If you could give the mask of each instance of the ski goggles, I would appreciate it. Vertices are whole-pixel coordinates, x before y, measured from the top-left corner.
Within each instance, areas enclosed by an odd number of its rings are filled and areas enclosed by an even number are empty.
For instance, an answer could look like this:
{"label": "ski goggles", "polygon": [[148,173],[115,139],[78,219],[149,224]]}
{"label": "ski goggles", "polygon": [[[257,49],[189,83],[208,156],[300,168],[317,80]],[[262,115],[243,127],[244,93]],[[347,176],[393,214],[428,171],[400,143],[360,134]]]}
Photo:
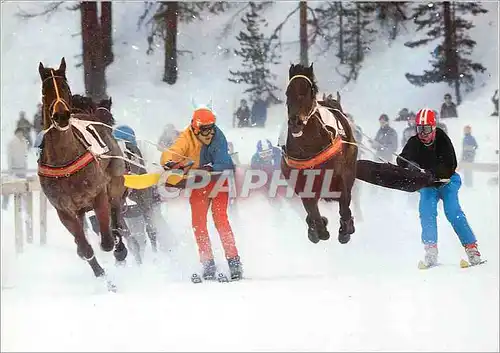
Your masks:
{"label": "ski goggles", "polygon": [[435,127],[431,125],[418,125],[416,128],[418,134],[425,135],[431,134],[435,129]]}
{"label": "ski goggles", "polygon": [[267,149],[269,150],[266,150],[259,152],[259,156],[264,159],[272,157],[272,153],[273,153],[272,149]]}
{"label": "ski goggles", "polygon": [[215,125],[213,124],[209,124],[211,125],[204,125],[199,127],[199,134],[206,137],[207,136],[215,133]]}

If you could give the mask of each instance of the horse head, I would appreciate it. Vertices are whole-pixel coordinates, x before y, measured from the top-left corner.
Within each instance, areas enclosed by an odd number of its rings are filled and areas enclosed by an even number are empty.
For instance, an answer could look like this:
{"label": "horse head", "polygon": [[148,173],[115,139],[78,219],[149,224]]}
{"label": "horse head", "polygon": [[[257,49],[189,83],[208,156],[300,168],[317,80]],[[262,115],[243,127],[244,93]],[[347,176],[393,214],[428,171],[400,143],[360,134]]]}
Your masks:
{"label": "horse head", "polygon": [[100,121],[111,126],[115,125],[115,120],[112,113],[111,112],[112,103],[112,99],[110,96],[109,98],[100,100],[100,101],[101,102],[97,103],[97,107],[95,112]]}
{"label": "horse head", "polygon": [[52,123],[57,130],[62,131],[69,129],[69,119],[71,114],[72,100],[71,90],[67,82],[66,73],[66,63],[64,57],[61,60],[59,68],[56,69],[44,66],[42,62],[39,63],[39,72],[42,83],[42,92],[44,129],[47,129]]}
{"label": "horse head", "polygon": [[302,135],[302,131],[307,121],[314,111],[316,103],[316,95],[318,92],[318,88],[315,81],[312,63],[311,66],[307,67],[300,64],[297,65],[291,64],[289,71],[289,80],[286,92],[287,101],[286,102],[288,114],[288,125],[293,137],[298,137]]}

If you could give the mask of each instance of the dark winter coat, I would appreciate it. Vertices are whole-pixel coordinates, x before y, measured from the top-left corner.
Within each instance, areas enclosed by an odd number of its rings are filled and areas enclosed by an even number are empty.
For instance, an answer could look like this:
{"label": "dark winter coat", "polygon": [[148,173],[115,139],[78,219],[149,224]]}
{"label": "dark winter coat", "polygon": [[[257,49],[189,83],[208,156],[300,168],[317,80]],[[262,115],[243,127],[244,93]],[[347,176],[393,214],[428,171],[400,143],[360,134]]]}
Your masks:
{"label": "dark winter coat", "polygon": [[[447,179],[451,177],[454,174],[457,167],[457,161],[455,151],[452,143],[448,136],[440,129],[436,127],[436,135],[434,143],[432,145],[428,146],[421,142],[418,136],[412,136],[401,152],[400,156],[415,163],[425,170],[431,172],[435,177]],[[397,164],[402,167],[412,167],[405,161],[398,157],[396,160]]]}
{"label": "dark winter coat", "polygon": [[237,110],[235,114],[238,121],[238,127],[245,127],[249,126],[250,122],[251,114],[250,110],[248,106],[242,107],[240,106]]}
{"label": "dark winter coat", "polygon": [[462,161],[469,162],[474,162],[478,145],[475,138],[470,134],[466,134],[463,139],[462,146]]}
{"label": "dark winter coat", "polygon": [[384,126],[379,129],[374,139],[375,143],[373,143],[373,148],[377,151],[377,155],[381,157],[386,160],[392,160],[392,154],[397,152],[398,146],[398,140],[397,133],[395,129],[389,126]]}
{"label": "dark winter coat", "polygon": [[267,119],[267,102],[261,99],[256,99],[258,100],[255,100],[252,106],[251,117],[252,115],[252,123],[257,125],[260,126],[264,126]]}
{"label": "dark winter coat", "polygon": [[443,118],[451,118],[458,117],[457,109],[455,103],[451,102],[449,105],[445,103],[442,104],[440,113],[440,117]]}

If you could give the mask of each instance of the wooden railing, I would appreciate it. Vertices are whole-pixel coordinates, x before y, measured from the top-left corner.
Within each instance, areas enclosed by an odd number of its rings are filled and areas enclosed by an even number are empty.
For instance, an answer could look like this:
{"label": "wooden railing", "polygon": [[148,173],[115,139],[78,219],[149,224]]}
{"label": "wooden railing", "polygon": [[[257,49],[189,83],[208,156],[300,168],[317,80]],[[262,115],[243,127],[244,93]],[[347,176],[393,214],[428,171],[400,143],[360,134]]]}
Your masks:
{"label": "wooden railing", "polygon": [[[24,179],[13,179],[11,180],[2,178],[1,187],[2,196],[9,195],[14,195],[14,216],[15,238],[15,244],[16,252],[21,253],[24,248],[24,240],[22,215],[24,206],[26,213],[25,221],[26,231],[26,243],[33,243],[34,237],[33,227],[34,221],[34,201],[33,192],[39,192],[39,236],[40,244],[43,245],[47,243],[47,200],[44,194],[41,190],[39,181],[37,175],[31,175]],[[7,212],[3,210],[1,212]]]}
{"label": "wooden railing", "polygon": [[[10,179],[2,176],[1,187],[1,191],[2,195],[14,195],[14,214],[15,236],[15,248],[18,253],[22,252],[24,247],[23,223],[22,218],[23,210],[22,212],[23,204],[22,199],[25,199],[27,217],[25,217],[26,233],[26,243],[33,243],[34,236],[33,231],[34,201],[33,192],[39,192],[39,239],[41,246],[47,243],[47,199],[41,189],[39,181],[35,170],[27,170],[26,172],[29,176],[24,179]],[[460,163],[458,170],[469,169],[478,172],[498,173],[499,166],[498,163]],[[7,172],[2,171],[2,175],[7,175]]]}

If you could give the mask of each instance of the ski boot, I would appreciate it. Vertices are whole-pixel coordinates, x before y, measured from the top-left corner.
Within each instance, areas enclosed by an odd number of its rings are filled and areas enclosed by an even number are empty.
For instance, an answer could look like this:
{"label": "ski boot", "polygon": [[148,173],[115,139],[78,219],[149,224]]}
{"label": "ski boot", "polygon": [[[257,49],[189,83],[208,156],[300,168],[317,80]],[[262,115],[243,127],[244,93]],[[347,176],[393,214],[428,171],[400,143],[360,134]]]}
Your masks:
{"label": "ski boot", "polygon": [[438,249],[436,244],[426,244],[424,247],[425,252],[425,256],[423,261],[420,261],[419,266],[419,268],[423,269],[433,267],[437,265],[438,263]]}
{"label": "ski boot", "polygon": [[467,255],[468,259],[470,265],[474,266],[482,263],[481,255],[477,248],[477,244],[475,243],[471,243],[473,244],[468,244],[463,247],[465,247],[465,251]]}
{"label": "ski boot", "polygon": [[203,272],[202,276],[203,280],[215,280],[216,278],[216,268],[215,261],[212,259],[202,263],[203,268]]}
{"label": "ski boot", "polygon": [[229,267],[231,279],[231,281],[235,281],[239,280],[243,278],[243,270],[239,255],[235,257],[227,259]]}

